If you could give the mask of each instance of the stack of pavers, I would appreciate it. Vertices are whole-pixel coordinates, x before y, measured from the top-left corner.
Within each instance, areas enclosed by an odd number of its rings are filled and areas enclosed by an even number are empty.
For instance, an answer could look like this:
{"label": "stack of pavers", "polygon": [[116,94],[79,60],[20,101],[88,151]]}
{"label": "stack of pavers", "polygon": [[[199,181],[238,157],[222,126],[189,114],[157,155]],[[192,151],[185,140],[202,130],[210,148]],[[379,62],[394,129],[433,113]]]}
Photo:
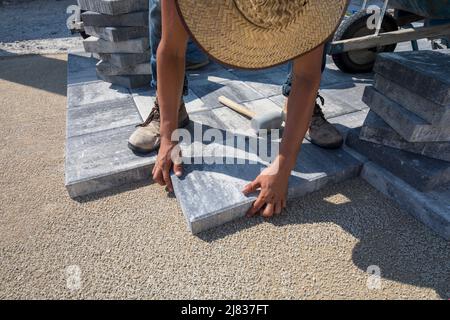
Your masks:
{"label": "stack of pavers", "polygon": [[[368,87],[364,94],[363,100],[371,109],[362,128],[352,131],[347,138],[347,144],[364,155],[373,163],[385,169],[397,179],[395,184],[387,178],[388,174],[380,175],[376,178],[369,177],[379,189],[401,204],[406,209],[446,238],[450,238],[450,112],[450,50],[441,50],[437,51],[426,51],[380,54],[375,66],[375,87]],[[398,187],[404,182],[403,187]]]}
{"label": "stack of pavers", "polygon": [[151,75],[150,60],[148,23],[148,0],[77,0],[81,10],[86,10],[81,14],[85,32],[91,37],[84,40],[85,51],[92,53],[100,60],[96,67],[98,77],[102,80],[129,88],[141,87],[149,84]]}

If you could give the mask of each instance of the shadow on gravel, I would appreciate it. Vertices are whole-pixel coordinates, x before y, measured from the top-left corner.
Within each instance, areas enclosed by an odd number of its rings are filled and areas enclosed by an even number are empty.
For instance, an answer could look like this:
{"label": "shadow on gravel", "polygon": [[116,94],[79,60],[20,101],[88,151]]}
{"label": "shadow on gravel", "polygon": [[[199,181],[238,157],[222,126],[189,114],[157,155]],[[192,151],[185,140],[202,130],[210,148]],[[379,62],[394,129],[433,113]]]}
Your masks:
{"label": "shadow on gravel", "polygon": [[[352,258],[355,265],[366,273],[370,266],[380,267],[382,279],[394,281],[435,290],[442,299],[450,299],[450,243],[434,234],[431,230],[416,220],[406,212],[395,210],[395,204],[388,200],[392,205],[393,209],[379,208],[383,205],[372,200],[370,193],[362,192],[354,193],[355,184],[365,188],[372,189],[362,181],[355,180],[341,184],[339,197],[347,200],[337,204],[327,199],[337,196],[329,187],[305,197],[312,202],[301,200],[292,200],[288,202],[288,209],[286,214],[267,221],[280,228],[290,225],[302,225],[322,223],[332,223],[337,225],[360,241],[353,249]],[[244,218],[230,224],[201,233],[199,238],[207,242],[213,242],[245,229],[264,223],[264,219],[259,217],[251,219]],[[293,211],[295,201],[302,201],[301,210]],[[323,243],[329,246],[334,244],[328,243]]]}
{"label": "shadow on gravel", "polygon": [[66,96],[67,78],[67,61],[56,59],[48,56],[36,55],[16,55],[14,56],[0,57],[0,79],[26,86],[54,93],[62,96]]}

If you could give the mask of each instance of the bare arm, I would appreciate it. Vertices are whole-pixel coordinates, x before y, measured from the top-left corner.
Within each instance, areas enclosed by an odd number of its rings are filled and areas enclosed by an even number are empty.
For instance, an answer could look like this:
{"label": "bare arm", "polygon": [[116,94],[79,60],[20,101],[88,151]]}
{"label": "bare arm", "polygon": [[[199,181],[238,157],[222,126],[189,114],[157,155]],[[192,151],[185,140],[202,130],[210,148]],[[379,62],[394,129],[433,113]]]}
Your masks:
{"label": "bare arm", "polygon": [[243,191],[246,194],[253,192],[260,188],[261,191],[257,199],[248,213],[250,217],[260,212],[264,217],[270,217],[274,214],[280,214],[282,210],[286,205],[286,201],[288,188],[288,181],[292,170],[295,166],[296,160],[311,119],[314,104],[320,84],[321,74],[321,65],[323,54],[324,46],[321,46],[316,49],[306,54],[299,58],[295,59],[293,69],[293,79],[291,92],[287,104],[287,119],[279,154],[273,163],[256,178],[256,180],[246,186]]}
{"label": "bare arm", "polygon": [[321,75],[321,69],[324,46],[320,47],[294,61],[292,87],[290,95],[287,101],[287,106],[288,114],[283,139],[280,150],[280,155],[286,163],[292,170],[295,164],[296,159],[301,147],[301,143],[308,129],[311,120],[314,104],[317,97],[317,93],[320,85]]}
{"label": "bare arm", "polygon": [[[161,71],[157,73],[157,94],[160,107],[161,121],[161,146],[158,155],[158,160],[153,171],[153,179],[161,185],[166,185],[170,191],[173,191],[171,180],[169,175],[172,162],[170,158],[171,152],[175,145],[171,140],[172,133],[177,129],[178,117],[178,111],[181,99],[183,87],[185,68],[185,55],[188,38],[188,35],[181,21],[176,8],[175,0],[161,0],[162,26],[162,38],[157,50],[157,68]],[[174,165],[174,170],[179,176],[181,173],[181,164]]]}

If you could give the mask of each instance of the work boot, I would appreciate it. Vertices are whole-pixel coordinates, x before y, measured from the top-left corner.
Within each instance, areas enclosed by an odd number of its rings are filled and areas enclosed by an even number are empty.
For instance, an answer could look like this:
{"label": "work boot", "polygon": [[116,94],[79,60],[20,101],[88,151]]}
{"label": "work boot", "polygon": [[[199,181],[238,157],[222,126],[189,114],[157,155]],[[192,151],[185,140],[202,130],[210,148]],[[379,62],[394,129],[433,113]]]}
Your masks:
{"label": "work boot", "polygon": [[344,141],[343,137],[339,131],[331,124],[326,120],[323,112],[321,108],[325,102],[323,97],[319,93],[317,97],[321,104],[320,106],[316,100],[314,111],[306,138],[308,140],[312,143],[323,148],[330,149],[336,149],[342,146]]}
{"label": "work boot", "polygon": [[[129,148],[133,151],[140,154],[147,154],[152,152],[159,148],[161,139],[160,138],[160,114],[159,105],[156,98],[155,104],[146,121],[139,125],[135,131],[129,139],[128,144]],[[182,101],[179,109],[178,122],[178,127],[181,128],[187,126],[189,122],[189,118],[186,110],[184,102]]]}

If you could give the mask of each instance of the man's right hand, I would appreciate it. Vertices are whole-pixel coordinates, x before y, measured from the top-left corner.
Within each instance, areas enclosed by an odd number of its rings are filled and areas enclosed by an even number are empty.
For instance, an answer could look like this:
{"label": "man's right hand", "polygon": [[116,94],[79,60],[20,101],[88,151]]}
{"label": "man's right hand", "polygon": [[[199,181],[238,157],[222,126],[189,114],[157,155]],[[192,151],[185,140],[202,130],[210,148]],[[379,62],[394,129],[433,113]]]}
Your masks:
{"label": "man's right hand", "polygon": [[182,161],[181,152],[179,147],[177,143],[171,141],[163,140],[161,143],[156,162],[152,172],[153,180],[162,186],[167,186],[168,192],[174,192],[173,187],[170,176],[170,170],[173,168],[176,176],[181,177],[183,170],[182,165]]}

